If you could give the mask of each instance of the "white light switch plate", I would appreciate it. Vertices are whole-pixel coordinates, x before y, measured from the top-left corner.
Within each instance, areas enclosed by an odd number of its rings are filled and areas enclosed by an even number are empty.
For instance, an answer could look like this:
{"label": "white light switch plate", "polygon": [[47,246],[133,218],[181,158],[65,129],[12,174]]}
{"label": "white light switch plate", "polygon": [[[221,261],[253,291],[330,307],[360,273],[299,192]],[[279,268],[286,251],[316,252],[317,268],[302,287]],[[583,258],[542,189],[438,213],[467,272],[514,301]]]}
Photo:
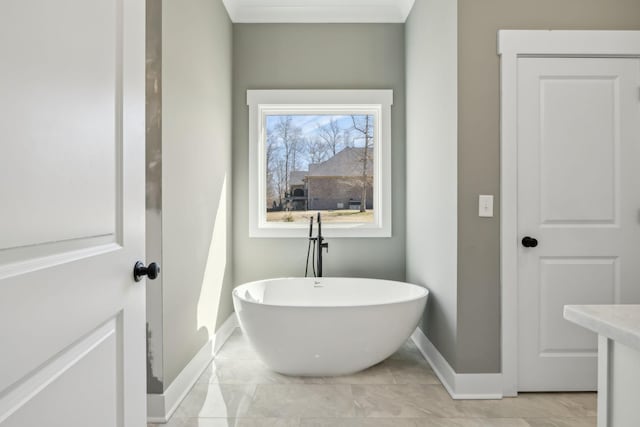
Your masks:
{"label": "white light switch plate", "polygon": [[493,195],[479,195],[479,217],[493,217]]}

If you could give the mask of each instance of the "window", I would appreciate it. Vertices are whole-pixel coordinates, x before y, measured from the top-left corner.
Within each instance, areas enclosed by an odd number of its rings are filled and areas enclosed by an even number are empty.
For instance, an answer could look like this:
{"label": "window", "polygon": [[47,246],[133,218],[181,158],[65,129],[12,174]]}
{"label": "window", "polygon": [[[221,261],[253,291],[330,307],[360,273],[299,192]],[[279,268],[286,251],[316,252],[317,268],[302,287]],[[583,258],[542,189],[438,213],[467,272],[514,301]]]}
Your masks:
{"label": "window", "polygon": [[249,176],[250,237],[303,237],[308,235],[309,217],[321,211],[323,223],[323,234],[329,237],[391,237],[390,114],[392,90],[248,90],[246,99],[250,109],[250,149]]}

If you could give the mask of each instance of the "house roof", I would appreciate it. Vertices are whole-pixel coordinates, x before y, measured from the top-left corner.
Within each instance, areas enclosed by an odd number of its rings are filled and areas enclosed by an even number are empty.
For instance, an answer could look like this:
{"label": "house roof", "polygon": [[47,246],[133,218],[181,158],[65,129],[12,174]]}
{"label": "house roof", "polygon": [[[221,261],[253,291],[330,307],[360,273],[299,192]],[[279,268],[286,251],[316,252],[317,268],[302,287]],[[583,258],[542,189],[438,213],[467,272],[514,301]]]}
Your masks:
{"label": "house roof", "polygon": [[304,178],[308,175],[309,171],[292,171],[290,172],[289,181],[289,185],[292,186],[300,185],[304,185]]}
{"label": "house roof", "polygon": [[[361,176],[363,170],[364,152],[364,148],[347,147],[334,156],[323,162],[309,165],[309,171],[306,176]],[[368,149],[367,170],[369,174],[372,174],[373,168],[373,149]]]}

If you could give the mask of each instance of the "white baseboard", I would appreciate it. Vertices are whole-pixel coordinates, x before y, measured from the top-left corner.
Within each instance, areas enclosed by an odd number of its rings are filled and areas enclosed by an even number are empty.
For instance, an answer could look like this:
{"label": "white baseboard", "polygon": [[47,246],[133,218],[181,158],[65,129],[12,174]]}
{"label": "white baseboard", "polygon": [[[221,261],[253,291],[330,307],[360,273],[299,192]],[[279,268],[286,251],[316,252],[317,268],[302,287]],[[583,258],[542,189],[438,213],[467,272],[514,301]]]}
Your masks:
{"label": "white baseboard", "polygon": [[238,326],[238,322],[235,313],[232,313],[213,336],[198,352],[168,387],[163,394],[147,394],[147,421],[155,423],[165,423],[168,421],[187,394],[195,384],[197,380],[207,367],[216,354]]}
{"label": "white baseboard", "polygon": [[430,364],[432,368],[446,389],[453,399],[502,399],[502,392],[503,388],[502,379],[502,374],[498,373],[480,374],[462,374],[458,373],[451,367],[447,361],[419,328],[417,328],[411,337],[418,348]]}
{"label": "white baseboard", "polygon": [[235,329],[239,327],[238,319],[235,312],[229,316],[214,335],[211,340],[213,344],[213,352],[212,356],[215,356],[217,354],[228,339],[233,333]]}

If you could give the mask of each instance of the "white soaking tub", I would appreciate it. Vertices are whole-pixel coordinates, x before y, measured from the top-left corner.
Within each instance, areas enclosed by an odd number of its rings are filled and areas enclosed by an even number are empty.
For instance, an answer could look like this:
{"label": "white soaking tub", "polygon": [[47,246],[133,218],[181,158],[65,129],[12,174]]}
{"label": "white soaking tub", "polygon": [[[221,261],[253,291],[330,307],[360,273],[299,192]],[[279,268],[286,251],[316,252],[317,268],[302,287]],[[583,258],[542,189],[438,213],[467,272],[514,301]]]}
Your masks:
{"label": "white soaking tub", "polygon": [[426,288],[406,283],[383,280],[355,278],[283,278],[258,281],[241,285],[233,290],[233,303],[243,332],[264,363],[273,370],[283,374],[301,376],[336,376],[360,371],[380,362],[395,352],[414,331],[424,311],[428,293]]}

